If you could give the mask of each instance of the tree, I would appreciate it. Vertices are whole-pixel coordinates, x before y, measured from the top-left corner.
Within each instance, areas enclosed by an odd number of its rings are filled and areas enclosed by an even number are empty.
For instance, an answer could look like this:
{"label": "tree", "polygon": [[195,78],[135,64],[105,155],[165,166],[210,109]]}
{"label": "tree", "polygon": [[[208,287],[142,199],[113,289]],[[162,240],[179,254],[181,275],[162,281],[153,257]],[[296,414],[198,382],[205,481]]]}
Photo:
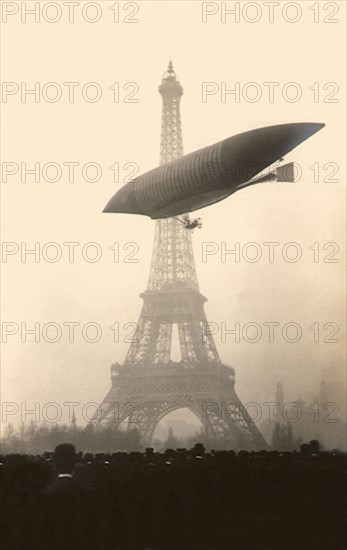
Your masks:
{"label": "tree", "polygon": [[293,428],[291,423],[287,422],[287,446],[286,444],[287,450],[291,451],[294,449],[293,432]]}
{"label": "tree", "polygon": [[280,425],[277,421],[274,426],[272,437],[272,444],[274,448],[274,449],[279,450],[281,447],[281,432]]}

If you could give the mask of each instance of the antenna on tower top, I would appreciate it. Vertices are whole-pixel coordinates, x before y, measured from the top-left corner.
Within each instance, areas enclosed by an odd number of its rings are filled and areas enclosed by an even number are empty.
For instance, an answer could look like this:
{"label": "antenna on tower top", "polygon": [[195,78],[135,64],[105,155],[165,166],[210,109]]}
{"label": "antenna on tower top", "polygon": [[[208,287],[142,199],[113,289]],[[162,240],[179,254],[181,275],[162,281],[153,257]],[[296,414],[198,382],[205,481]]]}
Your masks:
{"label": "antenna on tower top", "polygon": [[167,70],[164,72],[163,77],[163,81],[174,80],[176,80],[176,75],[175,71],[173,67],[173,63],[171,59],[170,59]]}

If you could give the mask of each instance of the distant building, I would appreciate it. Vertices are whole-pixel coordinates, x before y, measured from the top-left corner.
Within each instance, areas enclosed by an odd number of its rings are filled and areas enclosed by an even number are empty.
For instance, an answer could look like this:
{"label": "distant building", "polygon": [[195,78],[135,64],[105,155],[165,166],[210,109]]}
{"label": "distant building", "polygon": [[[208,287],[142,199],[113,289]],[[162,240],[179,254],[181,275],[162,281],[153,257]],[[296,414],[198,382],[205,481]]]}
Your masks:
{"label": "distant building", "polygon": [[299,395],[295,401],[285,401],[284,392],[281,382],[277,382],[275,394],[274,416],[266,418],[262,424],[262,432],[268,443],[279,450],[289,450],[288,447],[299,449],[300,445],[313,439],[319,440],[322,449],[346,449],[346,422],[342,417],[339,403],[334,398],[332,389],[326,382],[322,380],[318,395],[308,401],[303,400]]}

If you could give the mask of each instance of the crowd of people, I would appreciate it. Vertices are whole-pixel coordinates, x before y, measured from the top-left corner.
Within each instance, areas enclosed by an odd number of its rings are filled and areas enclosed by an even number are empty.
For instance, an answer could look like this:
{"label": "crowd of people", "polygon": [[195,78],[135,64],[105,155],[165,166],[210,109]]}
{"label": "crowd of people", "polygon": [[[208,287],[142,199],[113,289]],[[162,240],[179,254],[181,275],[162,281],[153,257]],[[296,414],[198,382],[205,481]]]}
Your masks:
{"label": "crowd of people", "polygon": [[0,457],[1,509],[1,550],[146,550],[299,550],[344,550],[343,513],[343,499],[346,477],[346,454],[339,452],[321,451],[315,441],[301,447],[300,452],[262,451],[258,452],[206,451],[200,443],[190,449],[169,449],[161,454],[149,448],[145,452],[77,453],[71,444],[61,444],[52,452],[35,455],[11,454]]}

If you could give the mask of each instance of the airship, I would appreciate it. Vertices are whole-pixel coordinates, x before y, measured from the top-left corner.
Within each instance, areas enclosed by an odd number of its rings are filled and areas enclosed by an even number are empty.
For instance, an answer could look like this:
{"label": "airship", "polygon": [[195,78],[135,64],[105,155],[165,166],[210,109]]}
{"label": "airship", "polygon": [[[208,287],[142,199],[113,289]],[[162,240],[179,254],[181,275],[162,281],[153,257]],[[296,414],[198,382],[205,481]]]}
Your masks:
{"label": "airship", "polygon": [[[293,178],[282,177],[277,170],[264,176],[263,171],[270,167],[285,155],[325,126],[323,123],[288,123],[254,129],[231,137],[183,156],[149,171],[126,184],[116,192],[103,211],[107,213],[123,213],[143,215],[156,219],[179,216],[203,208],[226,198],[230,195],[249,186],[267,181],[293,181]],[[281,172],[293,172],[287,164],[288,171]]]}

